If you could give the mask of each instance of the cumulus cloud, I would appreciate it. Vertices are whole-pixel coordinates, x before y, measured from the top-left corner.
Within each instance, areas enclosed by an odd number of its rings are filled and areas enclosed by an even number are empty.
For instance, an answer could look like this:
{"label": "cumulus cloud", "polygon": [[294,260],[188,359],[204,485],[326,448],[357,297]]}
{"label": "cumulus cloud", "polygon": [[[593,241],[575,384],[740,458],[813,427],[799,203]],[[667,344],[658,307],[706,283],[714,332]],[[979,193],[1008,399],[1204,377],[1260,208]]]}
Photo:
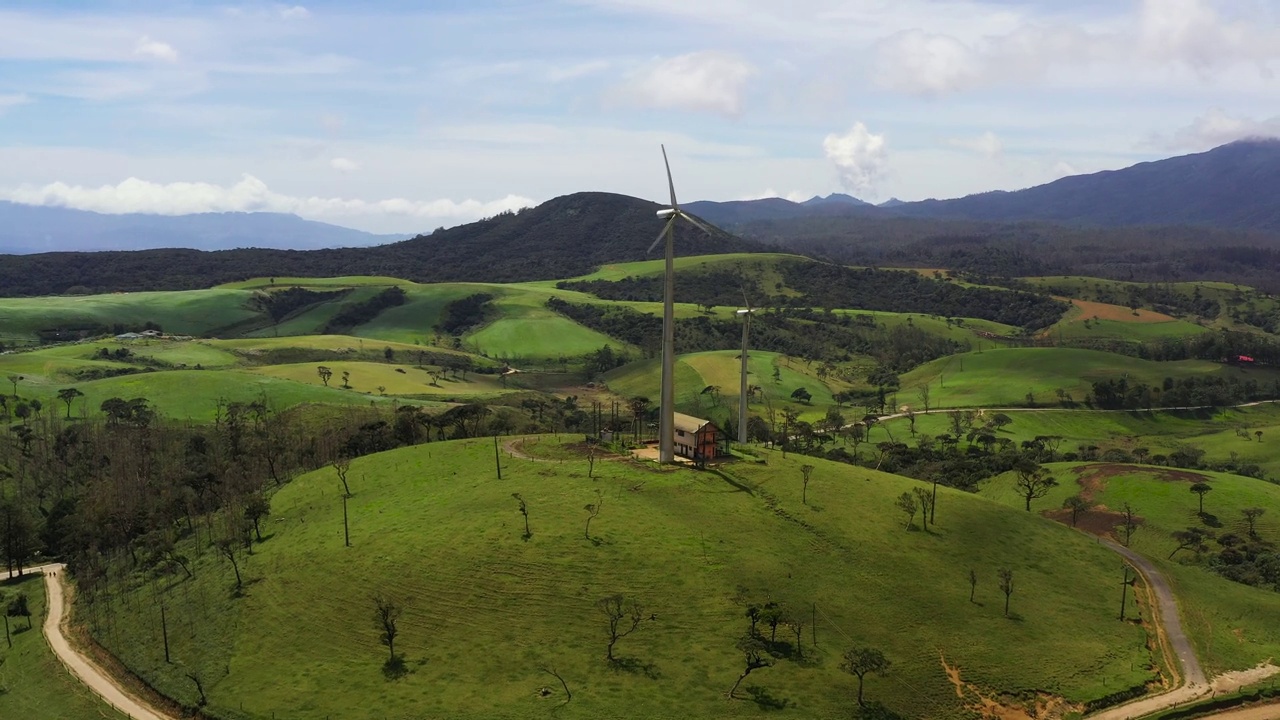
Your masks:
{"label": "cumulus cloud", "polygon": [[312,219],[331,220],[364,216],[396,216],[435,221],[464,222],[534,205],[529,198],[513,195],[490,201],[438,199],[434,200],[412,200],[399,198],[371,201],[360,199],[291,196],[272,191],[263,181],[246,173],[240,181],[230,186],[196,182],[182,182],[162,184],[131,178],[116,185],[107,185],[95,188],[68,185],[60,182],[37,187],[23,186],[7,191],[0,191],[0,198],[22,204],[64,207],[110,214],[139,213],[174,215],[209,212],[270,212],[291,213]]}
{"label": "cumulus cloud", "polygon": [[30,97],[25,94],[0,94],[0,115],[3,115],[9,109],[32,102]]}
{"label": "cumulus cloud", "polygon": [[349,159],[341,157],[335,157],[330,162],[330,167],[341,172],[353,172],[359,169],[360,166],[355,162]]}
{"label": "cumulus cloud", "polygon": [[287,6],[278,6],[279,15],[282,19],[291,20],[299,20],[308,18],[312,15],[309,10],[301,5]]}
{"label": "cumulus cloud", "polygon": [[755,67],[738,56],[719,52],[705,51],[678,56],[660,62],[644,70],[621,89],[627,101],[644,106],[714,113],[733,117],[742,112],[743,95],[747,82],[756,72]]}
{"label": "cumulus cloud", "polygon": [[136,56],[155,59],[167,62],[176,62],[178,59],[178,52],[170,45],[166,43],[154,40],[145,35],[139,39],[135,45],[134,52]]}
{"label": "cumulus cloud", "polygon": [[944,35],[926,33],[918,29],[897,33],[878,44],[875,66],[875,80],[880,85],[913,93],[935,94],[964,89],[978,82],[982,77],[984,69],[982,61],[977,52],[956,38]]}
{"label": "cumulus cloud", "polygon": [[968,137],[952,138],[947,141],[948,145],[975,153],[990,159],[996,160],[1003,157],[1003,143],[995,133],[988,131],[976,137]]}
{"label": "cumulus cloud", "polygon": [[852,194],[875,196],[876,186],[886,171],[888,155],[886,136],[871,133],[863,122],[857,122],[845,135],[830,134],[824,139],[823,146],[827,158],[836,166],[842,185]]}
{"label": "cumulus cloud", "polygon": [[1280,116],[1262,120],[1232,117],[1220,108],[1212,108],[1203,115],[1197,118],[1189,125],[1174,132],[1172,136],[1158,141],[1157,145],[1171,151],[1202,151],[1242,139],[1262,137],[1274,138],[1280,136]]}

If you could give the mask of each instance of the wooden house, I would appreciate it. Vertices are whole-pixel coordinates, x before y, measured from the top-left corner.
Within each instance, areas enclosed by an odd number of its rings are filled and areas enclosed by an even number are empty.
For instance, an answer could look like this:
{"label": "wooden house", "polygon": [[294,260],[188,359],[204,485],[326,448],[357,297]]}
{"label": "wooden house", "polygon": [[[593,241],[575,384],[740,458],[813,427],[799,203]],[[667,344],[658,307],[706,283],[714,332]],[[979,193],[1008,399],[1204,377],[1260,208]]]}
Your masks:
{"label": "wooden house", "polygon": [[727,453],[727,436],[713,422],[680,413],[674,413],[674,450],[675,454],[695,461],[700,464]]}

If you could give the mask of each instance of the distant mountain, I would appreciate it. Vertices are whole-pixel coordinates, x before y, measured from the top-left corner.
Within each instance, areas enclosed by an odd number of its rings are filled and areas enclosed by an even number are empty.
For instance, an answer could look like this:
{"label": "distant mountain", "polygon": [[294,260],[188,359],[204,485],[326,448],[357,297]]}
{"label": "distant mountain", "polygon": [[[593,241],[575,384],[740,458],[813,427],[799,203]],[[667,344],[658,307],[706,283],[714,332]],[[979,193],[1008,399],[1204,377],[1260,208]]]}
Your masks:
{"label": "distant mountain", "polygon": [[405,235],[377,235],[279,213],[211,213],[170,216],[143,214],[112,215],[64,208],[32,206],[0,201],[0,252],[19,254],[64,251],[138,250],[162,248],[181,248],[216,250],[240,248],[308,249],[367,246],[401,238]]}
{"label": "distant mountain", "polygon": [[871,204],[852,196],[840,193],[834,193],[825,197],[819,196],[815,196],[801,203],[802,206],[810,207],[838,205],[866,206]]}
{"label": "distant mountain", "polygon": [[878,204],[877,203],[877,207],[886,208],[891,208],[900,206],[905,204],[904,201],[894,197]]}
{"label": "distant mountain", "polygon": [[[606,263],[652,259],[646,252],[663,225],[655,213],[661,205],[622,195],[592,192],[562,196],[531,208],[393,243],[374,247],[301,251],[250,249],[204,252],[193,250],[150,250],[133,252],[49,253],[30,255],[0,255],[0,296],[199,288],[251,277],[272,276],[320,277],[350,275],[387,275],[422,282],[459,281],[520,281],[574,277]],[[726,233],[709,237],[682,224],[677,232],[675,247],[678,255],[760,251],[764,246]]]}
{"label": "distant mountain", "polygon": [[1014,192],[989,192],[952,200],[931,200],[902,204],[891,209],[899,215],[922,218],[1010,221],[1039,220],[1091,226],[1170,226],[1181,225],[1280,232],[1280,140],[1243,140],[1205,152],[1135,165],[1125,169],[1063,178],[1048,184]]}
{"label": "distant mountain", "polygon": [[808,217],[843,216],[877,216],[881,213],[875,206],[848,195],[836,193],[825,197],[817,196],[800,203],[780,198],[767,198],[755,200],[716,202],[712,201],[695,201],[682,206],[700,217],[731,230],[753,222]]}

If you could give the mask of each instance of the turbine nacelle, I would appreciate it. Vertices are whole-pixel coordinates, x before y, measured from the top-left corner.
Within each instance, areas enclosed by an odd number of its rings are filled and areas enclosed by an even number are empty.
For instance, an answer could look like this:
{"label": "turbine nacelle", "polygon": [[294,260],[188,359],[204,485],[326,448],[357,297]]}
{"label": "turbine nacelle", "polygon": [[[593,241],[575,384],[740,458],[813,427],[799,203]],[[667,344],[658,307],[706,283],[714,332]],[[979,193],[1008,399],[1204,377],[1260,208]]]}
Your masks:
{"label": "turbine nacelle", "polygon": [[709,235],[715,235],[711,227],[680,209],[677,200],[669,164],[665,151],[665,146],[662,150],[664,162],[667,173],[670,195],[671,207],[658,210],[656,214],[660,218],[666,221],[663,229],[646,253],[652,253],[657,246],[665,239],[669,239],[674,229],[675,224],[681,219],[700,229]]}
{"label": "turbine nacelle", "polygon": [[677,213],[678,211],[672,208],[665,208],[657,211],[656,215],[660,218],[665,219],[669,218]]}

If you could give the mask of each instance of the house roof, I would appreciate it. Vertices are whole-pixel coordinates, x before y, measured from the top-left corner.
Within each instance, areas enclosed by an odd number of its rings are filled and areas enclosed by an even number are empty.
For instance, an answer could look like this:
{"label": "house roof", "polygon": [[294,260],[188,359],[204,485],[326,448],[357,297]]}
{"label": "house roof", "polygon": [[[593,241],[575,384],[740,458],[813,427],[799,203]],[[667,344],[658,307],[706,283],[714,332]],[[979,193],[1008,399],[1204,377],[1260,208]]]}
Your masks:
{"label": "house roof", "polygon": [[680,413],[673,413],[675,429],[682,432],[695,433],[711,423],[711,421]]}

